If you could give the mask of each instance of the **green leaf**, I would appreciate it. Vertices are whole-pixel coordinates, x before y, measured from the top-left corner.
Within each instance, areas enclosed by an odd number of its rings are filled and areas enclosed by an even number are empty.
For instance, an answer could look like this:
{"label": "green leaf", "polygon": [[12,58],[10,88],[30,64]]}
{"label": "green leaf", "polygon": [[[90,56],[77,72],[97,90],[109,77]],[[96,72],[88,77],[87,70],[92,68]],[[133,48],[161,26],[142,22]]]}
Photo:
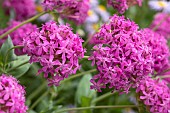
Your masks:
{"label": "green leaf", "polygon": [[14,68],[24,63],[25,62],[29,61],[30,58],[26,55],[21,55],[23,56],[17,56],[17,60],[14,61],[10,63],[10,67],[7,71],[8,73],[16,77],[17,78],[21,76],[27,72],[31,65],[30,63],[27,63],[15,69],[10,71],[10,69]]}
{"label": "green leaf", "polygon": [[9,35],[7,39],[5,42],[4,42],[0,50],[0,61],[3,65],[5,63],[5,59],[6,60],[6,64],[8,64],[10,62],[15,60],[16,58],[16,56],[14,52],[14,49],[10,50],[8,54],[8,58],[6,59],[6,56],[9,49],[12,49],[10,48],[14,47],[11,39]]}
{"label": "green leaf", "polygon": [[77,104],[83,106],[84,104],[84,99],[82,102],[82,98],[86,98],[85,97],[90,99],[91,100],[95,98],[96,96],[96,91],[95,90],[91,90],[90,87],[91,83],[90,82],[91,77],[92,78],[91,74],[86,74],[86,76],[85,74],[81,80],[80,80],[77,90],[75,100],[76,98],[75,102],[76,100]]}

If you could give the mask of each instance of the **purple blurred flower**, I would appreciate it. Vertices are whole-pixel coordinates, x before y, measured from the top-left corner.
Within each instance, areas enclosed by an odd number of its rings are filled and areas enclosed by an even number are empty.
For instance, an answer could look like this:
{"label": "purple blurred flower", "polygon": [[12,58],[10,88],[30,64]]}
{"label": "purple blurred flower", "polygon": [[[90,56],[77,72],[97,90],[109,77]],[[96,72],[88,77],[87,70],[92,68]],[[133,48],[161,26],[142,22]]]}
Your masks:
{"label": "purple blurred flower", "polygon": [[142,78],[148,75],[152,71],[151,67],[153,64],[152,56],[151,52],[151,48],[147,46],[147,42],[141,37],[145,36],[140,32],[136,30],[138,30],[138,26],[133,22],[127,19],[127,20],[122,16],[120,17],[116,15],[114,15],[114,16],[110,18],[110,22],[103,25],[99,30],[99,32],[94,35],[93,39],[95,44],[96,44],[93,48],[93,52],[89,59],[90,60],[92,60],[92,65],[96,64],[99,74],[95,75],[91,81],[94,84],[90,87],[93,89],[96,89],[101,92],[101,88],[105,88],[107,84],[109,88],[113,88],[115,90],[122,91],[128,93],[129,89],[129,88],[134,87],[135,83],[139,81]]}
{"label": "purple blurred flower", "polygon": [[[14,46],[21,45],[22,45],[23,38],[24,38],[30,33],[33,31],[36,31],[37,30],[37,26],[30,23],[26,24],[23,26],[19,28],[13,32],[9,34],[13,42]],[[8,25],[9,25],[8,27],[4,29],[0,29],[0,35],[4,33],[14,27],[21,23],[21,22],[16,21],[12,20],[14,21],[10,21]],[[24,54],[22,50],[23,49],[15,49],[15,53],[18,55],[22,55]],[[0,39],[0,46],[3,44],[7,37],[6,37],[2,39]]]}
{"label": "purple blurred flower", "polygon": [[3,6],[7,11],[7,13],[10,13],[10,10],[14,10],[16,16],[15,19],[18,20],[23,20],[28,18],[34,15],[35,13],[36,15],[36,11],[35,6],[36,8],[34,1],[35,0],[4,0],[3,5]]}
{"label": "purple blurred flower", "polygon": [[146,35],[145,38],[148,43],[148,47],[149,45],[152,49],[152,55],[154,62],[153,68],[155,72],[156,71],[159,74],[160,73],[169,67],[169,59],[168,61],[170,53],[169,50],[167,43],[167,41],[164,37],[164,36],[161,35],[156,32],[155,32],[150,29],[145,29],[141,31],[143,35],[144,34]]}
{"label": "purple blurred flower", "polygon": [[83,40],[76,34],[73,33],[71,28],[67,25],[58,25],[54,22],[49,22],[44,25],[43,25],[41,30],[38,33],[37,31],[33,32],[28,36],[24,38],[24,42],[25,48],[24,46],[24,51],[28,53],[29,56],[31,56],[30,62],[38,62],[42,65],[42,69],[39,70],[39,73],[44,72],[44,77],[49,79],[49,85],[55,84],[54,85],[58,86],[60,81],[67,77],[71,74],[75,74],[76,72],[80,67],[78,60],[84,57],[85,50],[83,49],[82,44]]}
{"label": "purple blurred flower", "polygon": [[140,94],[140,98],[143,102],[145,105],[149,107],[151,113],[169,113],[168,110],[170,110],[170,92],[169,88],[168,88],[166,83],[164,81],[160,81],[158,78],[158,80],[154,80],[148,76],[148,77],[144,78],[146,79],[140,80],[140,82],[137,86],[137,90],[136,91]]}
{"label": "purple blurred flower", "polygon": [[169,39],[170,37],[170,29],[168,29],[170,25],[170,18],[169,14],[165,13],[157,13],[155,16],[153,21],[151,25],[150,26],[151,29],[155,29],[156,27],[156,30],[155,31],[160,34],[161,34],[167,39]]}
{"label": "purple blurred flower", "polygon": [[51,10],[56,9],[58,13],[59,13],[61,17],[73,20],[74,21],[78,24],[82,24],[85,20],[87,16],[87,14],[89,7],[89,0],[44,0],[43,5],[44,6],[46,10]]}
{"label": "purple blurred flower", "polygon": [[0,77],[0,113],[26,113],[27,109],[28,109],[26,105],[25,107],[25,92],[24,87],[23,87],[19,84],[18,83],[17,79],[16,79],[10,75],[11,76],[8,76],[4,74],[3,73]]}
{"label": "purple blurred flower", "polygon": [[108,5],[110,5],[111,6],[117,10],[118,10],[119,13],[123,14],[129,7],[130,6],[137,4],[140,6],[142,5],[142,0],[106,0],[108,1]]}

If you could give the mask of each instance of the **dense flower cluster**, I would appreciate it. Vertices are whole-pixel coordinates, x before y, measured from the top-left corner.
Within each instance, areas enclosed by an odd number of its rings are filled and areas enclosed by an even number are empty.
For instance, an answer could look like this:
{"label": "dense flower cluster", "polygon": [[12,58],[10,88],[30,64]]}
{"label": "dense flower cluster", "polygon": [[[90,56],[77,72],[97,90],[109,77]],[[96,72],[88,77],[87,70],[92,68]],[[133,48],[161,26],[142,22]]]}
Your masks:
{"label": "dense flower cluster", "polygon": [[19,84],[18,83],[18,82],[14,77],[5,75],[6,74],[2,74],[0,77],[0,113],[26,113],[27,109],[28,109],[26,105],[25,107],[25,91],[23,87]]}
{"label": "dense flower cluster", "polygon": [[38,33],[37,31],[33,32],[27,37],[24,40],[24,51],[28,53],[29,56],[31,56],[30,62],[38,62],[42,65],[42,69],[39,70],[39,73],[44,72],[44,77],[49,79],[49,85],[53,84],[57,86],[61,80],[68,77],[71,74],[75,74],[76,72],[80,67],[78,60],[79,58],[83,58],[85,50],[83,49],[82,44],[83,40],[76,34],[73,33],[71,28],[67,25],[58,25],[54,22],[49,22],[42,26],[42,28]]}
{"label": "dense flower cluster", "polygon": [[[13,32],[9,34],[12,40],[14,45],[16,46],[18,45],[22,45],[23,38],[24,38],[30,33],[33,31],[36,31],[37,30],[37,26],[30,23],[29,23],[27,24],[26,24],[23,26],[19,28]],[[21,23],[22,22],[16,21],[12,21],[10,22],[8,27],[4,29],[0,29],[0,35],[4,33],[14,27]],[[23,49],[15,49],[15,53],[18,55],[20,55],[24,54],[22,50]],[[3,44],[7,37],[5,38],[0,39],[0,46]]]}
{"label": "dense flower cluster", "polygon": [[153,21],[150,27],[150,28],[155,30],[156,32],[162,34],[165,38],[169,39],[170,37],[170,29],[168,29],[170,25],[170,16],[168,14],[164,13],[157,13],[155,16]]}
{"label": "dense flower cluster", "polygon": [[140,6],[142,5],[142,0],[108,0],[108,5],[113,6],[113,8],[117,9],[120,14],[121,12],[121,14],[125,12],[128,8],[129,6],[137,4]]}
{"label": "dense flower cluster", "polygon": [[90,87],[93,89],[97,89],[99,91],[107,85],[109,85],[109,88],[114,88],[115,90],[128,92],[129,88],[134,86],[134,83],[145,76],[152,71],[151,66],[153,64],[151,52],[151,48],[148,47],[146,42],[145,41],[142,37],[143,37],[142,33],[138,31],[138,26],[133,22],[127,19],[127,20],[122,16],[120,17],[116,15],[114,15],[114,16],[110,18],[110,22],[106,24],[103,25],[99,30],[99,32],[94,35],[93,40],[94,38],[94,43],[98,44],[93,47],[93,52],[89,59],[89,60],[93,60],[92,65],[96,64],[99,74],[95,75],[91,81],[94,84]]}
{"label": "dense flower cluster", "polygon": [[140,80],[140,82],[137,87],[137,88],[136,92],[140,94],[140,98],[143,102],[145,105],[149,107],[151,113],[169,113],[168,110],[170,110],[170,92],[169,88],[168,88],[166,83],[163,81],[158,80],[160,79],[156,80],[151,79],[153,78],[148,77],[144,78],[146,79]]}
{"label": "dense flower cluster", "polygon": [[145,29],[142,31],[143,32],[141,33],[146,35],[145,38],[148,43],[148,46],[150,46],[152,50],[152,55],[154,62],[153,68],[158,74],[163,71],[169,67],[169,54],[170,56],[169,49],[167,44],[167,40],[164,38],[165,37],[161,35],[156,32],[155,32],[150,29]]}
{"label": "dense flower cluster", "polygon": [[43,5],[47,11],[48,9],[51,10],[56,9],[58,13],[59,13],[61,17],[73,20],[74,21],[78,24],[80,24],[84,22],[87,16],[87,14],[89,7],[89,0],[44,0]]}
{"label": "dense flower cluster", "polygon": [[10,13],[10,10],[14,10],[16,17],[15,19],[18,20],[23,20],[28,18],[32,16],[36,13],[34,0],[4,0],[3,5],[4,7],[7,11],[7,13]]}

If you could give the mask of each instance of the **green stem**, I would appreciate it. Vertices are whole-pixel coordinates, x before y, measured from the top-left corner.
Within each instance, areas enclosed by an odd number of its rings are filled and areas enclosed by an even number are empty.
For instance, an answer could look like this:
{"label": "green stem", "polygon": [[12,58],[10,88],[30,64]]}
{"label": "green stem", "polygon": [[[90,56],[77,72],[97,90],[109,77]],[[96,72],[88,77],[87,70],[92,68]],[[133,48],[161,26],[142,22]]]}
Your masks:
{"label": "green stem", "polygon": [[18,25],[14,27],[6,32],[4,34],[0,35],[0,39],[6,36],[17,29],[26,24],[32,21],[45,14],[49,12],[50,11],[48,11],[40,13],[29,19],[24,21]]}
{"label": "green stem", "polygon": [[85,74],[91,73],[92,72],[96,72],[98,70],[95,69],[94,69],[87,71],[83,72],[73,75],[70,77],[62,81],[61,80],[61,84],[64,82],[68,81],[81,76]]}
{"label": "green stem", "polygon": [[93,104],[94,104],[100,101],[113,95],[114,93],[109,92],[107,93],[106,93],[98,97],[91,102]]}
{"label": "green stem", "polygon": [[27,99],[30,100],[31,100],[37,95],[42,91],[40,90],[43,90],[47,84],[45,81],[41,86],[37,88],[34,92],[29,95]]}
{"label": "green stem", "polygon": [[140,99],[140,94],[138,93],[137,92],[136,97],[138,104],[138,109],[139,113],[144,113],[144,109],[143,109],[141,100]]}
{"label": "green stem", "polygon": [[12,71],[30,62],[28,61],[26,61],[21,64],[8,70],[6,71],[8,72]]}
{"label": "green stem", "polygon": [[[71,80],[78,77],[88,73],[94,72],[97,70],[95,69],[91,69],[93,70],[86,71],[72,76],[67,79],[64,80],[60,83],[63,83],[67,81]],[[29,95],[27,99],[30,100],[31,100],[37,95],[38,95],[41,90],[43,90],[46,85],[46,82],[44,82],[43,85],[42,85],[39,87],[38,88],[35,92],[34,90],[34,93],[30,94],[32,95]],[[31,109],[35,107],[40,101],[39,99],[29,108]],[[45,96],[46,96],[46,95],[45,94]],[[43,95],[43,97],[44,97],[44,96]],[[41,98],[41,97],[40,96],[40,98]]]}
{"label": "green stem", "polygon": [[87,59],[91,56],[84,56],[84,59]]}
{"label": "green stem", "polygon": [[15,46],[11,48],[7,51],[4,64],[4,69],[7,64],[6,63],[8,59],[10,51],[17,48],[23,48],[25,46]]}
{"label": "green stem", "polygon": [[91,39],[92,37],[93,36],[89,36],[85,42],[83,43],[83,47],[85,47]]}
{"label": "green stem", "polygon": [[50,90],[48,90],[43,94],[34,102],[30,108],[30,110],[34,108],[44,97],[48,94]]}
{"label": "green stem", "polygon": [[77,111],[91,109],[97,109],[110,108],[135,108],[139,106],[136,105],[117,105],[113,106],[99,106],[85,107],[71,108],[64,109],[54,112],[56,113],[60,113],[68,111]]}
{"label": "green stem", "polygon": [[58,19],[59,15],[56,15],[59,13],[55,12],[51,12],[49,13],[53,16],[54,20],[58,22]]}

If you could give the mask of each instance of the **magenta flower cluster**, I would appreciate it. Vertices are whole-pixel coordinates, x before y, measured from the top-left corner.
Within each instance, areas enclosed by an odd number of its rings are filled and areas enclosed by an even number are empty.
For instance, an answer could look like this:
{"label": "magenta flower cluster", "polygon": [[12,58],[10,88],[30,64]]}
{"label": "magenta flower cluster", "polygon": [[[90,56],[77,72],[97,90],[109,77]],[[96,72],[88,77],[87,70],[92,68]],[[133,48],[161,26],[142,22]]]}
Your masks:
{"label": "magenta flower cluster", "polygon": [[142,0],[106,0],[108,1],[108,5],[109,5],[116,9],[119,13],[123,14],[129,7],[129,6],[137,4],[140,6],[142,5]]}
{"label": "magenta flower cluster", "polygon": [[[9,34],[13,42],[14,46],[21,45],[22,45],[22,42],[25,37],[30,33],[33,31],[36,31],[37,30],[37,26],[30,23],[26,24],[23,26],[19,28],[13,32]],[[8,27],[4,29],[0,29],[0,35],[4,33],[14,27],[21,23],[22,22],[17,21],[13,21],[15,20],[11,21],[10,20],[9,25]],[[18,55],[20,55],[24,54],[22,50],[23,49],[15,49],[15,53]],[[3,44],[7,37],[0,39],[0,46]]]}
{"label": "magenta flower cluster", "polygon": [[43,5],[44,6],[46,10],[53,10],[53,9],[57,10],[57,11],[60,15],[61,17],[66,18],[70,20],[72,20],[78,24],[82,24],[86,19],[87,15],[88,17],[87,13],[89,8],[89,0],[44,0]]}
{"label": "magenta flower cluster", "polygon": [[110,18],[110,19],[109,23],[104,24],[94,36],[93,39],[95,44],[96,44],[93,48],[93,52],[89,59],[90,60],[92,60],[92,65],[96,64],[99,73],[92,78],[91,81],[93,85],[91,87],[92,89],[96,89],[101,92],[101,88],[105,88],[107,86],[115,90],[128,93],[130,87],[135,87],[135,83],[139,81],[142,78],[148,75],[152,70],[153,61],[152,58],[151,48],[147,46],[147,42],[144,40],[144,35],[140,32],[138,30],[138,26],[133,22],[128,19],[127,20],[123,17],[125,16],[119,16],[115,15]]}
{"label": "magenta flower cluster", "polygon": [[167,88],[167,83],[165,83],[165,82],[158,79],[159,80],[154,80],[148,76],[148,77],[144,78],[146,79],[140,80],[140,82],[137,87],[137,88],[136,92],[140,94],[140,98],[147,107],[149,107],[151,113],[169,113],[168,110],[170,110],[170,91],[168,87]]}
{"label": "magenta flower cluster", "polygon": [[38,62],[42,65],[42,69],[39,70],[39,73],[44,72],[44,78],[48,78],[49,84],[50,85],[54,85],[58,86],[60,81],[67,77],[71,74],[75,74],[76,72],[80,67],[78,60],[84,57],[85,50],[83,49],[82,44],[83,40],[76,34],[73,33],[71,28],[67,25],[58,25],[54,22],[49,22],[44,25],[43,25],[41,30],[33,32],[28,36],[24,39],[24,51],[30,56],[31,56],[30,62]]}
{"label": "magenta flower cluster", "polygon": [[0,113],[26,113],[27,109],[28,109],[26,105],[25,104],[25,92],[24,87],[22,87],[14,77],[5,75],[6,74],[2,74],[0,77]]}
{"label": "magenta flower cluster", "polygon": [[143,35],[147,35],[145,36],[145,40],[148,42],[148,46],[151,47],[152,51],[152,55],[154,63],[153,67],[154,71],[156,71],[158,75],[169,67],[169,58],[170,54],[169,49],[167,43],[167,41],[164,36],[160,35],[159,33],[155,32],[150,29],[143,29],[145,30],[141,31]]}
{"label": "magenta flower cluster", "polygon": [[169,14],[165,13],[157,13],[155,16],[153,21],[150,27],[151,29],[155,29],[156,32],[163,35],[166,39],[169,39],[170,37],[170,29],[168,29],[170,25],[170,18]]}
{"label": "magenta flower cluster", "polygon": [[28,18],[32,16],[36,13],[35,6],[36,8],[34,1],[35,0],[4,0],[3,5],[4,8],[6,9],[7,13],[10,13],[10,10],[14,10],[16,18],[15,16],[16,21],[17,20],[23,20]]}

